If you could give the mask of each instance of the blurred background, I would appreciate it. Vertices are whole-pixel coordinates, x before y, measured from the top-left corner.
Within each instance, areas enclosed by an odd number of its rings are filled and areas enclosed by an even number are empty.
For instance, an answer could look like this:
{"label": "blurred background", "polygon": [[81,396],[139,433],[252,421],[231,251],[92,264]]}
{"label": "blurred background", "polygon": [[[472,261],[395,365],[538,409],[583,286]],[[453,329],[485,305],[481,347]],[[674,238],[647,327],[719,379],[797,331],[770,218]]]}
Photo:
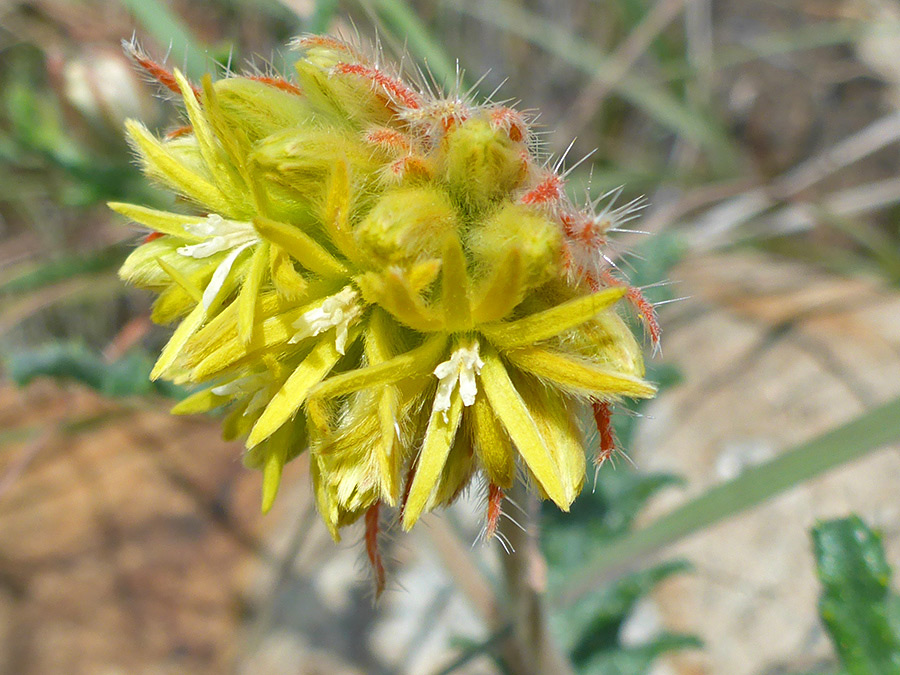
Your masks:
{"label": "blurred background", "polygon": [[123,140],[122,121],[137,116],[162,133],[179,125],[180,114],[126,59],[119,42],[134,35],[150,54],[194,75],[226,66],[290,72],[289,38],[305,31],[376,35],[386,52],[428,67],[437,82],[452,82],[458,67],[480,93],[539,110],[548,152],[559,154],[576,138],[570,159],[597,151],[570,179],[575,195],[625,186],[621,201],[647,196],[642,218],[613,245],[633,281],[659,302],[663,326],[663,353],[650,362],[650,375],[663,386],[658,400],[615,416],[619,439],[628,456],[606,465],[569,517],[547,511],[541,528],[550,623],[578,673],[747,675],[892,671],[843,669],[816,606],[822,591],[809,531],[820,520],[856,513],[883,533],[887,562],[900,563],[900,459],[897,446],[880,448],[826,473],[806,458],[806,481],[733,516],[616,568],[591,566],[607,545],[728,480],[761,486],[752,469],[843,423],[860,419],[859,438],[885,427],[867,414],[900,393],[900,3],[882,0],[1,0],[0,16],[0,674],[148,673],[375,674],[503,673],[503,625],[497,544],[475,545],[482,506],[474,496],[388,545],[392,580],[385,598],[374,605],[357,533],[334,545],[314,514],[304,458],[292,464],[272,514],[259,516],[260,476],[240,465],[240,445],[219,441],[218,420],[172,418],[166,412],[180,392],[148,383],[146,374],[168,331],[149,324],[149,295],[123,287],[114,272],[140,235],[104,206],[109,199],[166,207],[172,198],[143,181]]}

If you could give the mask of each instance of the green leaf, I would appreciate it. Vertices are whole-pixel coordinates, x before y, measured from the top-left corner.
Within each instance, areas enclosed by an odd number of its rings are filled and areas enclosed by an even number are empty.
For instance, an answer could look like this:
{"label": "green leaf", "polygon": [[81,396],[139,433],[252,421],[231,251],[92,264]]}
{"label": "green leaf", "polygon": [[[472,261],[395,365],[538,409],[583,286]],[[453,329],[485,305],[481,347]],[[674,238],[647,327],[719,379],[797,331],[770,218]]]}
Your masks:
{"label": "green leaf", "polygon": [[812,534],[819,575],[823,588],[819,603],[820,613],[830,633],[836,649],[849,675],[865,675],[900,672],[900,596],[892,592],[889,585],[893,573],[886,560],[880,534],[868,528],[860,518],[855,516],[821,523],[813,529]]}
{"label": "green leaf", "polygon": [[583,596],[571,607],[552,616],[552,626],[562,647],[571,652],[573,660],[580,663],[588,660],[592,654],[617,646],[620,627],[638,600],[648,594],[661,581],[673,575],[687,571],[690,565],[683,561],[670,561],[629,575],[597,591]]}
{"label": "green leaf", "polygon": [[148,378],[153,363],[148,355],[132,351],[111,364],[83,345],[65,342],[46,345],[32,350],[19,350],[4,363],[10,377],[18,386],[25,386],[37,377],[49,377],[61,380],[75,381],[110,397],[143,396],[154,394],[180,398],[185,395],[185,390],[165,382],[153,382]]}
{"label": "green leaf", "polygon": [[579,668],[580,675],[643,675],[647,673],[653,662],[662,654],[673,650],[700,647],[701,643],[696,637],[676,634],[664,634],[649,643],[636,647],[621,649],[615,649],[598,653],[593,656]]}
{"label": "green leaf", "polygon": [[316,0],[314,13],[310,20],[309,28],[309,32],[318,34],[318,33],[327,33],[334,16],[339,8],[339,4],[338,0]]}
{"label": "green leaf", "polygon": [[129,249],[123,245],[117,245],[85,254],[57,256],[50,260],[44,260],[32,266],[21,266],[20,270],[0,279],[0,293],[17,294],[29,292],[82,275],[98,274],[116,269],[121,265]]}

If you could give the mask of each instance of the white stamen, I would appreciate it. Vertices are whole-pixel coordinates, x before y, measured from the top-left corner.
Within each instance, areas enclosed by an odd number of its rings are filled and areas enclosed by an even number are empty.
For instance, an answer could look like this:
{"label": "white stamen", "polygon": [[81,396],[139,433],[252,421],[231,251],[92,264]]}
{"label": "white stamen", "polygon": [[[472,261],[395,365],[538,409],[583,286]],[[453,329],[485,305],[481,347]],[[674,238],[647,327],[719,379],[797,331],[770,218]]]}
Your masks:
{"label": "white stamen", "polygon": [[452,353],[449,360],[441,363],[434,369],[433,373],[439,380],[434,402],[434,410],[442,412],[444,421],[448,421],[447,411],[451,406],[451,394],[459,382],[459,390],[464,406],[468,407],[474,404],[477,392],[476,378],[484,364],[479,355],[479,345],[477,341],[470,347],[460,347]]}
{"label": "white stamen", "polygon": [[251,243],[259,243],[259,238],[251,222],[227,220],[216,214],[210,214],[205,220],[195,223],[185,224],[185,230],[190,234],[208,239],[200,243],[183,246],[176,249],[179,254],[197,259],[206,258],[220,252],[232,249]]}
{"label": "white stamen", "polygon": [[271,379],[267,373],[256,373],[234,379],[221,385],[211,388],[211,392],[218,396],[226,396],[234,399],[251,397],[242,415],[247,415],[265,407],[269,400],[268,389]]}
{"label": "white stamen", "polygon": [[197,259],[203,259],[224,251],[231,251],[217,266],[202,296],[202,305],[207,309],[212,305],[222,288],[235,261],[242,251],[260,241],[252,223],[223,219],[219,214],[210,214],[201,222],[185,224],[185,230],[194,236],[208,238],[201,242],[180,247],[176,250],[180,255]]}
{"label": "white stamen", "polygon": [[336,328],[335,345],[337,352],[344,355],[350,325],[357,319],[361,312],[361,308],[357,303],[358,294],[352,287],[347,286],[338,293],[325,299],[320,306],[303,314],[292,326],[299,331],[291,338],[290,343],[295,343],[305,338],[315,336],[333,327]]}
{"label": "white stamen", "polygon": [[220,292],[235,261],[240,254],[247,248],[256,242],[247,242],[233,249],[222,261],[217,267],[212,276],[202,296],[202,304],[206,310],[210,307]]}

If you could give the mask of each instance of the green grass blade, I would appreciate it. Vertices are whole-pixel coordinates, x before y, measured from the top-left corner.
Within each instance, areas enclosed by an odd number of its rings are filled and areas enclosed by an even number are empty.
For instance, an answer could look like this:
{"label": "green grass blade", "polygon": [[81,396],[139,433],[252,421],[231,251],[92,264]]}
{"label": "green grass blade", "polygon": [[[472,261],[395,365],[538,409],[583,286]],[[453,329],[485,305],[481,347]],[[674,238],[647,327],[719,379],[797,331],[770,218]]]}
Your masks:
{"label": "green grass blade", "polygon": [[[719,71],[759,60],[825,47],[830,47],[855,43],[865,36],[881,38],[895,38],[900,32],[900,22],[846,20],[805,25],[792,30],[768,32],[739,46],[725,46],[717,50],[711,65],[713,72]],[[662,81],[669,82],[680,79],[696,76],[696,69],[685,62],[674,61],[661,66]]]}
{"label": "green grass blade", "polygon": [[624,537],[605,548],[592,560],[563,593],[560,600],[569,605],[583,593],[614,576],[635,561],[644,558],[659,548],[759,504],[794,486],[900,438],[900,397],[864,414],[852,421],[793,449],[766,463],[750,469],[737,478],[713,488],[647,526]]}
{"label": "green grass blade", "polygon": [[453,85],[456,79],[456,65],[436,39],[430,33],[424,24],[404,0],[370,0],[366,4],[372,7],[386,29],[405,43],[408,50],[419,61],[424,63],[437,82],[445,87]]}
{"label": "green grass blade", "polygon": [[315,33],[325,33],[331,24],[333,18],[339,7],[339,0],[316,0],[314,12],[309,25],[310,32]]}

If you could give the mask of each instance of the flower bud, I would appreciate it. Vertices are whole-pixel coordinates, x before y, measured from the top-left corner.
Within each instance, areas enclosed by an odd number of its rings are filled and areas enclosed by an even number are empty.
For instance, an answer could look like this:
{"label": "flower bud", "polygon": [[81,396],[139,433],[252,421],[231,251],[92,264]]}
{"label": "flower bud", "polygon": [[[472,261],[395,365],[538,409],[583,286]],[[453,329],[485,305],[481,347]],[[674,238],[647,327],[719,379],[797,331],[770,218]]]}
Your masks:
{"label": "flower bud", "polygon": [[445,171],[451,194],[461,207],[471,212],[483,209],[506,195],[518,186],[524,177],[522,153],[525,145],[510,140],[509,135],[498,129],[494,129],[486,119],[476,116],[449,130],[446,140],[446,162]]}
{"label": "flower bud", "polygon": [[559,228],[540,212],[525,205],[508,203],[495,213],[480,227],[471,232],[468,245],[478,261],[487,269],[494,269],[512,249],[518,250],[525,270],[525,282],[528,287],[537,287],[559,274],[562,242]]}
{"label": "flower bud", "polygon": [[271,135],[257,144],[250,159],[261,174],[268,196],[274,203],[273,217],[290,222],[304,222],[308,220],[311,210],[325,202],[327,185],[335,166],[340,162],[346,163],[354,180],[358,180],[360,189],[354,193],[361,198],[367,196],[366,186],[377,181],[381,164],[376,163],[374,153],[353,134],[330,128],[310,125],[287,130]]}
{"label": "flower bud", "polygon": [[456,215],[450,200],[442,190],[429,187],[398,188],[385,193],[354,231],[355,240],[364,254],[373,257],[373,264],[393,264],[410,262],[420,258],[436,257],[440,252],[447,235],[456,231],[458,225]]}
{"label": "flower bud", "polygon": [[305,57],[295,64],[301,86],[310,103],[335,122],[345,125],[349,122],[372,124],[388,124],[396,112],[389,107],[386,96],[373,87],[373,83],[351,73],[336,72],[336,68],[347,64],[367,68],[357,63],[361,56],[344,44],[332,41],[316,39],[312,42],[297,41],[297,46],[305,51]]}
{"label": "flower bud", "polygon": [[282,91],[266,83],[245,78],[225,78],[214,83],[214,90],[223,115],[231,126],[241,130],[250,141],[255,141],[282,130],[299,126],[311,118],[313,114],[309,103],[303,96]]}

